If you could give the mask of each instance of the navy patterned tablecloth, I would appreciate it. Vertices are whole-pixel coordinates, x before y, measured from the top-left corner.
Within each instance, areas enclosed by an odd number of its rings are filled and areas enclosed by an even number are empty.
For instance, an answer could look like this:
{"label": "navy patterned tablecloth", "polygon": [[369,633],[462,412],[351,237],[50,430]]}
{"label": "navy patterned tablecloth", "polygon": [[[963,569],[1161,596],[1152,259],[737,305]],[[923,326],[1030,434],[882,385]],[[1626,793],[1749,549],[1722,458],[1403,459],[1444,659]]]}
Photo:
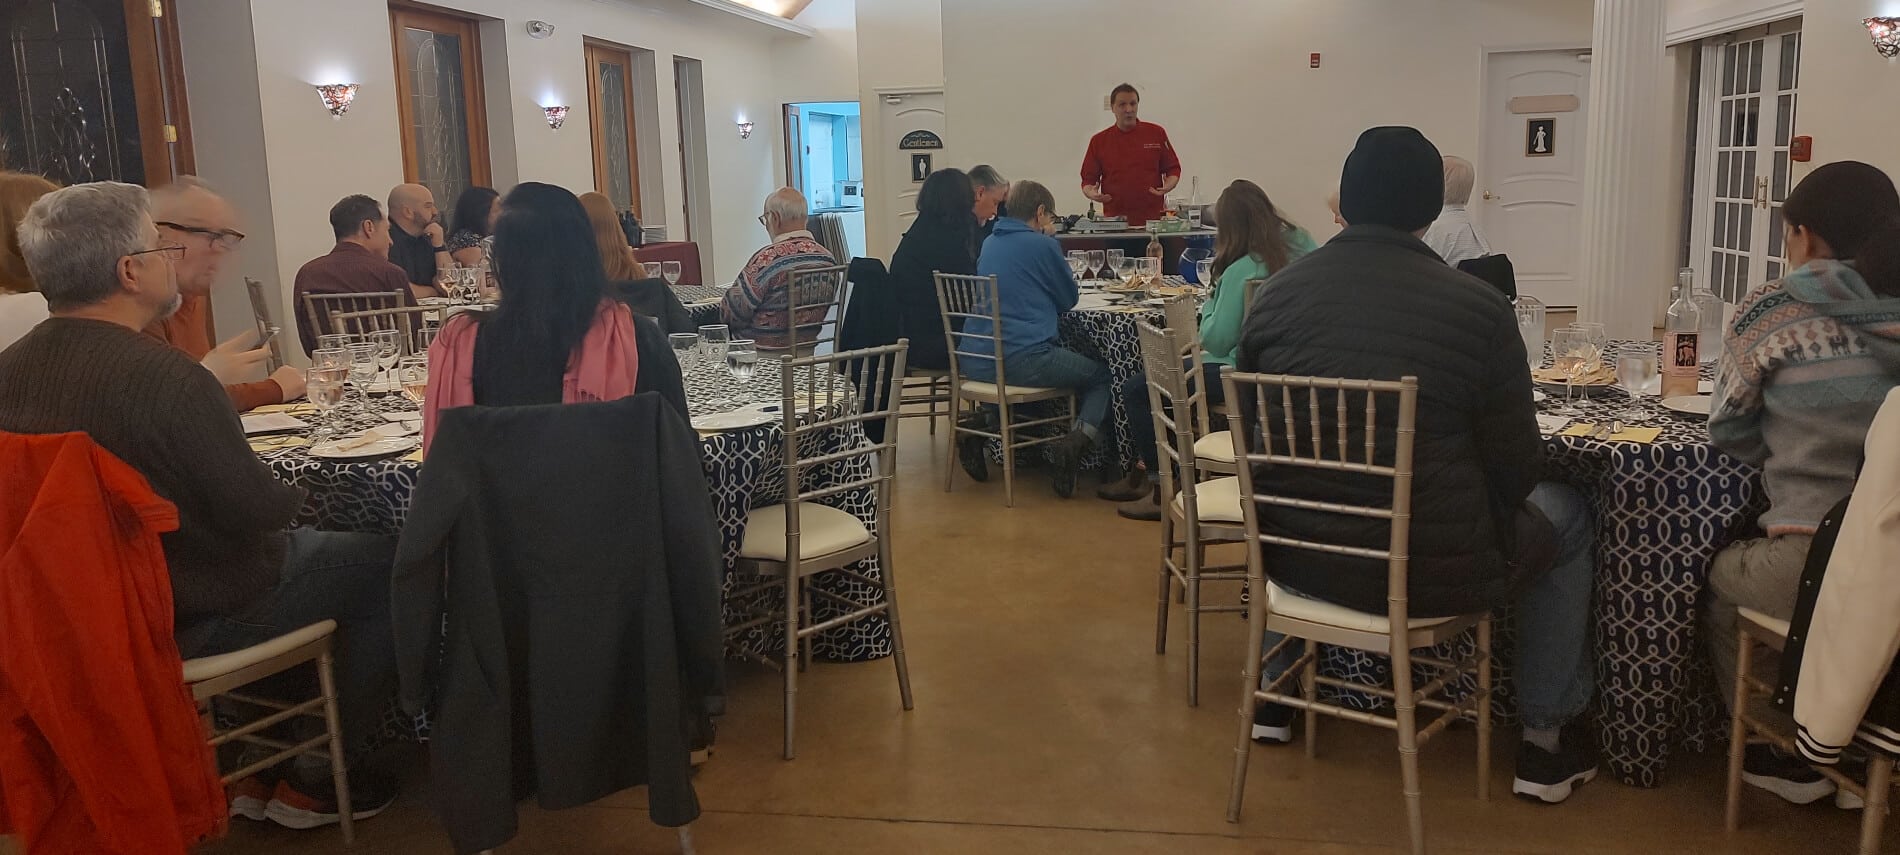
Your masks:
{"label": "navy patterned tablecloth", "polygon": [[730,286],[688,285],[676,285],[672,289],[696,325],[720,324],[721,312],[721,304]]}
{"label": "navy patterned tablecloth", "polygon": [[[271,448],[258,441],[259,454],[281,478],[310,492],[298,524],[330,530],[394,534],[399,532],[422,464],[399,456],[354,462],[312,458],[307,447]],[[783,426],[774,421],[742,429],[701,433],[704,470],[722,532],[728,567],[738,554],[748,510],[783,500]],[[722,365],[687,365],[685,375],[689,406],[695,417],[781,400],[779,362],[761,358],[753,377],[743,382],[732,380]],[[817,656],[841,661],[862,661],[891,655],[888,623],[880,614],[815,637],[814,650]],[[392,397],[371,400],[366,407],[342,418],[345,428],[358,429],[385,423],[382,413],[414,408]],[[822,500],[853,514],[870,526],[875,526],[875,492],[867,488]],[[780,634],[775,627],[758,629],[731,642],[740,649],[766,656],[780,649]],[[815,473],[816,482],[868,474],[869,457],[843,460]],[[866,441],[860,426],[817,434],[824,451],[842,450]],[[815,583],[835,593],[865,601],[881,593],[827,573]],[[829,619],[838,608],[822,598],[815,602],[819,620]],[[881,572],[874,558],[856,568],[876,580]],[[743,604],[726,602],[728,622]],[[728,593],[737,586],[730,575],[726,583]],[[312,422],[315,415],[299,411],[298,416]]]}
{"label": "navy patterned tablecloth", "polygon": [[[1758,470],[1709,445],[1706,420],[1663,412],[1652,395],[1645,401],[1658,416],[1641,424],[1664,431],[1655,443],[1612,442],[1562,435],[1546,437],[1546,478],[1572,484],[1592,499],[1597,523],[1594,643],[1598,678],[1595,711],[1603,760],[1617,778],[1630,785],[1652,787],[1661,784],[1671,750],[1679,744],[1702,750],[1723,737],[1727,713],[1718,698],[1698,622],[1709,560],[1766,507]],[[1390,663],[1385,657],[1328,647],[1323,666],[1330,674],[1359,680],[1387,678]],[[1579,403],[1578,422],[1607,423],[1628,407],[1629,398],[1620,391],[1606,390]],[[1498,653],[1500,678],[1507,677],[1514,655],[1514,627],[1508,607],[1500,612],[1494,650]],[[1509,679],[1500,679],[1499,711],[1510,713]],[[1468,637],[1437,652],[1442,656],[1470,650]],[[1560,388],[1538,407],[1545,414],[1561,405]],[[1369,698],[1347,699],[1369,707]]]}

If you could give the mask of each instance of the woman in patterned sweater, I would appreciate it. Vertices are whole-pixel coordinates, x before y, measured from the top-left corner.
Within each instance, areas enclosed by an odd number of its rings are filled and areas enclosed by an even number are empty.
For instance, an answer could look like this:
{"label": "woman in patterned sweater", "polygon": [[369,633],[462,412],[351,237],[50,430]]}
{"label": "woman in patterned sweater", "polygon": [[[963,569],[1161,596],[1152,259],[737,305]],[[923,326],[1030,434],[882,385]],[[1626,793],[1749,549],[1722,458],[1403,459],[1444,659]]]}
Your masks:
{"label": "woman in patterned sweater", "polygon": [[[1785,620],[1793,613],[1797,587],[1815,531],[1830,508],[1854,490],[1868,428],[1889,391],[1900,383],[1900,198],[1891,179],[1876,168],[1860,162],[1839,162],[1819,167],[1793,190],[1784,206],[1786,256],[1793,270],[1786,277],[1758,288],[1739,306],[1727,332],[1710,427],[1712,442],[1731,454],[1760,467],[1771,507],[1759,520],[1767,537],[1732,544],[1716,555],[1709,569],[1715,595],[1704,618],[1724,700],[1732,702],[1735,676],[1737,608],[1748,607]],[[1829,795],[1834,785],[1795,759],[1752,745],[1745,766],[1745,781],[1801,804]]]}

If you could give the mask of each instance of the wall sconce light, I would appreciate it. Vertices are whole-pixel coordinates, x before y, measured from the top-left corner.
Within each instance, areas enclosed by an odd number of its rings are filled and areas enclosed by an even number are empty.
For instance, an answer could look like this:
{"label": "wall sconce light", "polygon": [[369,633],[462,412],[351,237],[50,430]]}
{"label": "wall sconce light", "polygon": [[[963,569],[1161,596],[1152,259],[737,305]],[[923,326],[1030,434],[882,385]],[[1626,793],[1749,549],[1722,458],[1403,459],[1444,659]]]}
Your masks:
{"label": "wall sconce light", "polygon": [[1863,22],[1867,28],[1876,50],[1884,57],[1891,59],[1900,56],[1900,17],[1869,17]]}
{"label": "wall sconce light", "polygon": [[749,139],[754,127],[754,123],[750,121],[742,121],[737,123],[737,128],[742,139]]}
{"label": "wall sconce light", "polygon": [[350,108],[359,85],[352,83],[346,84],[315,85],[322,102],[334,119],[339,119]]}
{"label": "wall sconce light", "polygon": [[558,131],[563,125],[570,108],[566,106],[551,106],[543,108],[550,128]]}

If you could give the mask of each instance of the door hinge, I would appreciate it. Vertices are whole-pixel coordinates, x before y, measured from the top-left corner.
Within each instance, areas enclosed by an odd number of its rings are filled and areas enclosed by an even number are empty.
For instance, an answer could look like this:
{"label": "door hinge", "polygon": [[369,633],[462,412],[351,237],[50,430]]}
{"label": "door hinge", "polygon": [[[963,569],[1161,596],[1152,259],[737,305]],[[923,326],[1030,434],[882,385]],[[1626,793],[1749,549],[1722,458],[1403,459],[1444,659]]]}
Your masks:
{"label": "door hinge", "polygon": [[163,125],[163,138],[166,143],[178,143],[178,135],[177,126],[170,124]]}
{"label": "door hinge", "polygon": [[164,17],[162,0],[149,0],[149,5],[150,17],[157,19]]}

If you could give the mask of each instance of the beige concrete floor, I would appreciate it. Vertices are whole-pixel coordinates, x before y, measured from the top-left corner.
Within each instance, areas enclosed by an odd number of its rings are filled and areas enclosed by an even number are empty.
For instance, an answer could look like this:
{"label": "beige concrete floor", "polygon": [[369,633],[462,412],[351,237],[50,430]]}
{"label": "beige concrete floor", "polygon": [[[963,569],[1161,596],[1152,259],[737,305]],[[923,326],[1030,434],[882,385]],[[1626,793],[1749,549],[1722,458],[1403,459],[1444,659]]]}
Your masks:
{"label": "beige concrete floor", "polygon": [[[1318,759],[1309,761],[1298,747],[1252,749],[1245,815],[1238,826],[1225,822],[1244,623],[1233,616],[1210,616],[1204,624],[1202,705],[1185,705],[1184,641],[1178,605],[1167,655],[1154,654],[1156,526],[1119,519],[1086,483],[1077,498],[1057,501],[1040,471],[1024,475],[1014,510],[1003,507],[1001,483],[974,484],[959,474],[955,493],[942,492],[942,450],[915,420],[905,427],[894,549],[917,705],[902,712],[890,662],[814,665],[800,683],[798,760],[780,760],[780,684],[776,674],[744,663],[732,666],[730,714],[721,723],[717,757],[697,778],[705,813],[693,828],[702,853],[1275,853],[1321,855],[1399,851],[1405,836],[1394,743],[1389,732],[1342,722],[1323,723]],[[1822,803],[1798,809],[1750,791],[1746,826],[1732,837],[1722,832],[1722,755],[1677,755],[1664,787],[1644,791],[1599,778],[1560,807],[1524,803],[1509,796],[1515,733],[1498,733],[1492,800],[1475,799],[1473,734],[1467,727],[1427,745],[1423,753],[1426,824],[1434,853],[1850,853],[1859,816]],[[562,813],[523,807],[521,835],[502,853],[676,852],[674,835],[647,820],[642,790]],[[448,853],[446,840],[426,806],[426,772],[416,763],[402,798],[388,813],[360,825],[356,853]],[[215,854],[343,852],[335,829],[299,832],[239,820],[229,838],[208,848]]]}

